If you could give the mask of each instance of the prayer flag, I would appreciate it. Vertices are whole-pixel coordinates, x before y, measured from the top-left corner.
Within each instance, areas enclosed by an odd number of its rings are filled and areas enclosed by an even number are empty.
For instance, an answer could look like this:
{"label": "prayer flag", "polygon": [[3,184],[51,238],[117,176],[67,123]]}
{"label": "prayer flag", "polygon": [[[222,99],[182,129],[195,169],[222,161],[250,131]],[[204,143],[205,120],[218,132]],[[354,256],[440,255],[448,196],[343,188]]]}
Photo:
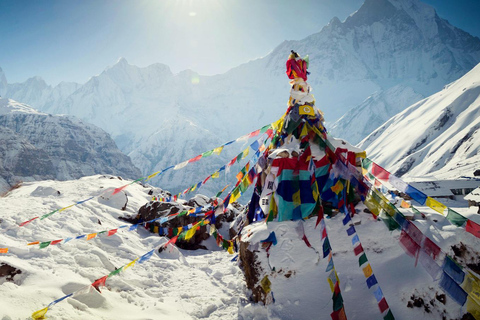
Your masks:
{"label": "prayer flag", "polygon": [[63,241],[63,239],[61,239],[57,240],[51,241],[50,245],[54,245],[59,243]]}
{"label": "prayer flag", "polygon": [[420,250],[420,246],[404,231],[402,230],[400,235],[400,239],[399,240],[402,247],[407,254],[412,257],[416,257],[419,250]]}
{"label": "prayer flag", "polygon": [[390,173],[376,163],[372,162],[372,166],[371,169],[372,173],[376,178],[384,181],[388,181],[389,179]]}
{"label": "prayer flag", "polygon": [[139,258],[136,258],[136,259],[127,264],[127,265],[122,269],[125,270],[130,267],[133,267],[136,262],[137,262]]}
{"label": "prayer flag", "polygon": [[423,250],[420,250],[420,252],[418,258],[419,261],[427,272],[431,276],[434,281],[438,279],[442,272],[442,268],[432,259],[432,257]]}
{"label": "prayer flag", "polygon": [[359,258],[359,266],[361,266],[368,261],[367,257],[365,253],[363,253]]}
{"label": "prayer flag", "polygon": [[468,219],[450,208],[448,208],[448,212],[446,218],[453,224],[459,227],[462,227]]}
{"label": "prayer flag", "polygon": [[395,320],[394,316],[393,315],[391,310],[389,310],[387,314],[388,315],[385,315],[383,319],[386,320]]}
{"label": "prayer flag", "polygon": [[4,254],[8,253],[8,250],[10,249],[6,248],[0,248],[0,253]]}
{"label": "prayer flag", "polygon": [[386,299],[383,297],[378,303],[379,308],[381,313],[385,312],[389,307],[387,301],[386,303]]}
{"label": "prayer flag", "polygon": [[323,252],[323,258],[327,257],[331,250],[330,242],[329,241],[328,237],[326,237],[322,246]]}
{"label": "prayer flag", "polygon": [[443,272],[442,277],[440,283],[441,288],[454,300],[459,304],[463,306],[465,304],[467,297],[467,293],[450,277],[447,273]]}
{"label": "prayer flag", "polygon": [[[121,187],[114,189],[113,193],[111,194],[114,195],[118,193],[128,187],[129,184],[128,184],[126,185],[125,185]],[[59,212],[60,212],[68,208],[69,207],[67,207],[60,209]]]}
{"label": "prayer flag", "polygon": [[475,236],[475,237],[480,238],[480,225],[476,223],[471,220],[468,220],[466,226],[466,231],[470,233]]}
{"label": "prayer flag", "polygon": [[364,250],[361,244],[360,244],[354,248],[355,257],[356,255],[357,257],[360,253],[364,252]]}
{"label": "prayer flag", "polygon": [[149,260],[152,255],[153,255],[154,251],[154,249],[141,256],[140,259],[139,258],[138,263],[143,263],[148,260]]}
{"label": "prayer flag", "polygon": [[45,316],[48,310],[48,307],[45,308],[40,310],[39,310],[35,312],[31,315],[32,318],[36,320],[39,319],[45,319]]}
{"label": "prayer flag", "polygon": [[109,236],[114,235],[117,231],[119,229],[111,229],[113,230],[109,230],[107,234],[107,236]]}
{"label": "prayer flag", "polygon": [[87,241],[92,239],[96,237],[97,235],[97,233],[91,233],[93,234],[88,234],[87,237],[86,241],[87,239]]}
{"label": "prayer flag", "polygon": [[[350,236],[355,233],[355,229],[353,225],[349,227],[346,231],[348,236]],[[348,214],[347,215],[348,217]]]}
{"label": "prayer flag", "polygon": [[264,292],[268,294],[271,290],[271,284],[270,280],[269,280],[267,275],[265,275],[265,276],[261,281],[261,286],[264,291]]}
{"label": "prayer flag", "polygon": [[[332,298],[333,302],[333,309],[334,311],[338,311],[342,309],[344,304],[343,303],[343,298],[341,292],[338,292],[336,295],[335,292]],[[336,288],[338,285],[338,281],[335,286]]]}
{"label": "prayer flag", "polygon": [[213,153],[218,154],[216,155],[220,155],[224,147],[225,146],[220,146],[222,147],[218,147],[214,149],[213,148]]}
{"label": "prayer flag", "polygon": [[202,155],[199,155],[195,157],[188,160],[188,163],[192,163],[196,162],[202,158]]}
{"label": "prayer flag", "polygon": [[41,248],[39,249],[42,249],[49,246],[51,242],[52,241],[48,241],[46,242],[41,242],[39,247]]}
{"label": "prayer flag", "polygon": [[330,316],[331,316],[332,320],[347,320],[347,319],[344,308],[342,306],[342,308],[336,311],[333,311]]}
{"label": "prayer flag", "polygon": [[382,291],[379,285],[375,291],[374,290],[374,295],[378,303],[379,302],[380,302],[384,296]]}
{"label": "prayer flag", "polygon": [[342,220],[343,224],[344,225],[345,225],[349,222],[351,221],[351,217],[350,214],[347,213],[344,219]]}
{"label": "prayer flag", "polygon": [[426,201],[426,205],[432,209],[443,215],[444,210],[448,207],[438,201],[430,197],[427,197]]}
{"label": "prayer flag", "polygon": [[427,237],[424,237],[424,241],[422,245],[422,249],[428,254],[435,260],[440,253],[441,252],[441,248],[435,243]]}
{"label": "prayer flag", "polygon": [[375,275],[371,275],[370,277],[366,279],[366,281],[368,288],[370,288],[374,285],[378,283],[376,279]]}
{"label": "prayer flag", "polygon": [[183,168],[188,165],[189,161],[184,161],[186,162],[183,162],[179,164],[175,165],[173,169],[176,170],[182,169]]}
{"label": "prayer flag", "polygon": [[27,221],[21,223],[19,226],[20,227],[24,226],[29,223],[38,218],[40,217],[37,217],[39,216],[35,217]]}
{"label": "prayer flag", "polygon": [[443,271],[451,277],[456,283],[461,284],[463,283],[465,277],[465,273],[462,269],[462,267],[457,264],[453,259],[448,256],[447,255],[444,261],[443,270]]}
{"label": "prayer flag", "polygon": [[370,264],[366,264],[368,265],[363,268],[362,268],[365,278],[369,278],[373,273],[373,271]]}
{"label": "prayer flag", "polygon": [[106,281],[108,277],[108,275],[94,281],[91,285],[92,286],[98,291],[101,292],[99,288],[105,286]]}
{"label": "prayer flag", "polygon": [[352,245],[355,246],[357,242],[358,244],[360,241],[358,236],[357,234],[353,236],[352,239]]}

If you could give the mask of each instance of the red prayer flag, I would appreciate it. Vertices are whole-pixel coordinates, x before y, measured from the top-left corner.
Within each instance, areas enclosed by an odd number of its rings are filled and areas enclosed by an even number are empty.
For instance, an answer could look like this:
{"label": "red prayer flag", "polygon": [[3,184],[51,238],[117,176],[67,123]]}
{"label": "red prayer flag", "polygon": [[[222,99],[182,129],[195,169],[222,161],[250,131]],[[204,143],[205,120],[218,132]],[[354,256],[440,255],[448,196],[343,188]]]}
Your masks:
{"label": "red prayer flag", "polygon": [[201,159],[202,157],[202,155],[199,155],[195,157],[189,160],[188,159],[188,163],[192,163],[197,161]]}
{"label": "red prayer flag", "polygon": [[260,129],[259,129],[255,131],[250,133],[248,137],[249,138],[255,137],[256,136],[260,133]]}
{"label": "red prayer flag", "polygon": [[383,297],[378,304],[381,314],[382,313],[388,309],[389,308],[388,303],[387,303],[385,298]]}
{"label": "red prayer flag", "polygon": [[19,225],[21,227],[25,225],[38,218],[40,217],[37,217],[39,216],[35,217],[27,221],[23,222]]}
{"label": "red prayer flag", "polygon": [[170,244],[175,244],[178,238],[178,234],[177,236],[171,238],[164,246],[165,247],[166,247]]}
{"label": "red prayer flag", "polygon": [[302,238],[307,246],[308,246],[310,249],[311,245],[309,242],[307,237],[306,236],[305,234]]}
{"label": "red prayer flag", "polygon": [[118,193],[124,189],[128,186],[128,185],[128,184],[121,187],[117,188],[113,191],[112,195],[114,195]]}
{"label": "red prayer flag", "polygon": [[345,315],[344,307],[343,307],[337,311],[332,312],[331,315],[332,320],[347,320],[346,313]]}
{"label": "red prayer flag", "polygon": [[360,244],[354,248],[355,257],[356,256],[360,254],[360,253],[364,252],[364,250],[361,244]]}
{"label": "red prayer flag", "polygon": [[318,215],[315,227],[315,229],[323,218],[324,216],[323,206],[321,204],[318,211]]}
{"label": "red prayer flag", "polygon": [[105,276],[96,280],[91,284],[97,291],[101,293],[100,289],[98,288],[102,286],[102,287],[105,286],[106,281],[108,277],[108,276],[109,275]]}
{"label": "red prayer flag", "polygon": [[440,247],[435,243],[431,240],[425,236],[423,245],[422,247],[426,253],[430,256],[435,260],[441,251]]}
{"label": "red prayer flag", "polygon": [[420,247],[409,235],[402,230],[399,241],[400,241],[400,244],[409,256],[414,257],[416,257]]}
{"label": "red prayer flag", "polygon": [[475,237],[480,238],[480,225],[476,223],[471,220],[467,220],[466,227],[466,231],[474,235]]}
{"label": "red prayer flag", "polygon": [[109,236],[114,235],[117,231],[119,229],[111,229],[113,230],[109,230],[107,234],[107,236]]}
{"label": "red prayer flag", "polygon": [[372,162],[372,166],[371,171],[372,169],[372,174],[377,178],[381,180],[388,181],[389,179],[390,173],[376,163]]}
{"label": "red prayer flag", "polygon": [[50,245],[54,245],[59,243],[63,241],[63,239],[61,239],[57,240],[51,241]]}

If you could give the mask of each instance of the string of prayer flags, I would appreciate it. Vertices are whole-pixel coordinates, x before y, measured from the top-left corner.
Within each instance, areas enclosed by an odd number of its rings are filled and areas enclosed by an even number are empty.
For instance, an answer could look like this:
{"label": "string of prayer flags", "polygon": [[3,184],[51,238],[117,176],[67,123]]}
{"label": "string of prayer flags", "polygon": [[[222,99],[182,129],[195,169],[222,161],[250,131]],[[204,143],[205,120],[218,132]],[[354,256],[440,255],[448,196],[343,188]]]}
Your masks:
{"label": "string of prayer flags", "polygon": [[[437,200],[430,197],[400,179],[392,174],[389,173],[387,182],[389,183],[398,190],[405,193],[413,199],[422,205],[426,205],[437,212],[443,215],[446,209],[447,209],[446,219],[455,226],[464,227],[467,232],[480,239],[480,225],[457,212]],[[367,172],[372,173],[373,168],[375,167],[376,173],[386,171],[387,171],[371,160],[367,158],[362,161],[362,166]],[[385,174],[381,173],[379,179],[385,178]],[[377,169],[381,167],[381,170]]]}
{"label": "string of prayer flags", "polygon": [[[386,300],[375,276],[372,269],[371,265],[368,260],[367,256],[364,250],[354,225],[350,224],[346,231],[347,235],[352,237],[351,241],[354,248],[354,252],[357,257],[359,262],[359,266],[362,270],[366,280],[367,287],[370,289],[374,286],[376,288],[371,290],[373,290],[380,312],[384,317],[384,319],[394,319],[393,315]],[[351,217],[349,212],[347,211],[344,219],[343,220],[343,224],[346,225],[351,221]]]}
{"label": "string of prayer flags", "polygon": [[[36,320],[45,319],[46,313],[56,304],[70,297],[89,292],[90,288],[94,288],[101,293],[100,288],[105,286],[107,279],[112,276],[117,275],[128,268],[134,266],[136,262],[143,263],[150,259],[154,252],[158,248],[154,248],[140,257],[135,259],[127,264],[119,268],[114,270],[108,274],[96,280],[89,285],[78,290],[72,293],[66,295],[52,302],[46,307],[32,313],[31,317]],[[166,243],[161,246],[165,248],[170,244],[175,243],[177,237],[171,239]]]}

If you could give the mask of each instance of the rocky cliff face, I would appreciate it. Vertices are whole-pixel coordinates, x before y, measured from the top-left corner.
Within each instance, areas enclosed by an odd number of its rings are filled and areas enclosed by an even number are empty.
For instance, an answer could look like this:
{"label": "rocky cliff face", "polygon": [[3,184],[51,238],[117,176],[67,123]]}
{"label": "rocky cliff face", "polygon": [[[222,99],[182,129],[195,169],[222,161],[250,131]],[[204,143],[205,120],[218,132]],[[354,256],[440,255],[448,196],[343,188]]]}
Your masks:
{"label": "rocky cliff face", "polygon": [[118,175],[130,178],[139,178],[141,174],[128,157],[121,153],[107,133],[97,127],[63,116],[54,116],[38,112],[28,106],[9,99],[0,99],[0,152],[1,156],[0,171],[4,188],[19,181],[50,179],[67,180],[100,173]]}

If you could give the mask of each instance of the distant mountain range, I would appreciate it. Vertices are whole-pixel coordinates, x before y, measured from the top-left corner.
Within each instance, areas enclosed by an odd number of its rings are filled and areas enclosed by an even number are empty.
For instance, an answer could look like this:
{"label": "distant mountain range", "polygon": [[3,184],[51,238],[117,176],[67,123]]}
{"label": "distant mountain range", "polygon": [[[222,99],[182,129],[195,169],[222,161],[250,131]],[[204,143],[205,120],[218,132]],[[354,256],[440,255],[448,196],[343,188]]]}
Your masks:
{"label": "distant mountain range", "polygon": [[[124,58],[84,84],[62,83],[55,87],[48,86],[41,78],[36,77],[19,84],[9,84],[4,74],[0,71],[0,95],[27,103],[44,112],[73,115],[106,130],[113,138],[121,150],[130,156],[135,164],[146,174],[186,160],[238,136],[277,120],[285,112],[289,88],[285,70],[285,62],[291,49],[310,57],[309,82],[314,89],[317,107],[324,111],[331,133],[355,144],[392,116],[417,101],[440,90],[447,84],[461,77],[480,62],[480,39],[452,26],[438,16],[433,8],[417,0],[366,0],[362,7],[342,22],[336,17],[319,32],[299,41],[285,41],[264,57],[241,65],[221,75],[202,76],[189,69],[174,75],[166,65],[156,64],[141,68],[129,64]],[[205,163],[174,176],[161,176],[152,182],[176,192],[205,177],[228,157],[223,157],[213,164]]]}
{"label": "distant mountain range", "polygon": [[141,176],[139,169],[134,166],[130,159],[121,152],[107,133],[99,128],[65,116],[54,116],[36,111],[28,106],[9,99],[0,98],[0,193],[6,191],[11,186],[20,181],[25,181],[51,179],[63,180],[74,179],[93,174],[112,174],[134,179]]}

